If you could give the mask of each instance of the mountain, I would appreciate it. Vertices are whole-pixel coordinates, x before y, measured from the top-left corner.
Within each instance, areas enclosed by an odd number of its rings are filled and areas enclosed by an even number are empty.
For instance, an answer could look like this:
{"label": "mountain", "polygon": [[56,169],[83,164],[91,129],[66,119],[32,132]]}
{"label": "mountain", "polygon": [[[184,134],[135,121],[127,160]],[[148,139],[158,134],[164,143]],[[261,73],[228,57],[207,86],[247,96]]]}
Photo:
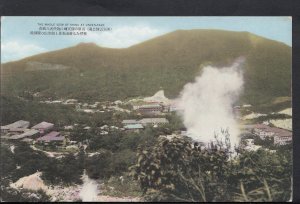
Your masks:
{"label": "mountain", "polygon": [[40,92],[43,96],[57,98],[73,98],[89,100],[116,100],[139,96],[149,96],[163,89],[167,98],[177,97],[185,84],[194,80],[204,66],[210,64],[220,67],[231,64],[237,57],[243,56],[247,59],[244,68],[245,90],[241,100],[249,102],[265,102],[273,98],[291,95],[291,47],[279,42],[260,37],[247,32],[239,32],[216,30],[204,30],[180,30],[166,34],[127,48],[117,49],[99,47],[92,43],[81,43],[76,46],[28,57],[21,60],[2,64],[1,68],[2,94],[9,95],[22,95],[25,91]]}

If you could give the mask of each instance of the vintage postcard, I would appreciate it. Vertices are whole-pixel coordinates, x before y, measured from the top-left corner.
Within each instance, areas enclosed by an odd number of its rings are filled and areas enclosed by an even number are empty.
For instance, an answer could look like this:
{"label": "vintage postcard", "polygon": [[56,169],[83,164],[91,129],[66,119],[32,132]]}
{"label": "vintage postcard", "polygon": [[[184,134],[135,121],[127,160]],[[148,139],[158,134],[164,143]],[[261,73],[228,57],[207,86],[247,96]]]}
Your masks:
{"label": "vintage postcard", "polygon": [[274,17],[100,17],[49,17],[1,16],[1,202],[20,201],[66,201],[75,202],[84,201],[107,202],[125,201],[140,202],[244,202],[278,202],[291,201],[293,193],[292,184],[292,136],[292,18],[288,16]]}

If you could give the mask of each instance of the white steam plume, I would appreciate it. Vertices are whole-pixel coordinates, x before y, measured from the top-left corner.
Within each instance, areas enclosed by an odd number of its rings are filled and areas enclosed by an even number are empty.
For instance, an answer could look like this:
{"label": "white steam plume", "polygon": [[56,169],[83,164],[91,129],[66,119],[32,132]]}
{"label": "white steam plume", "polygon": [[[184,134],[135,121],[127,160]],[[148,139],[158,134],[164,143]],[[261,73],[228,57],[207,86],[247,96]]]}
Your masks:
{"label": "white steam plume", "polygon": [[79,195],[83,202],[97,201],[97,197],[98,193],[97,186],[96,182],[94,180],[90,179],[86,173],[86,170],[84,170],[84,173],[82,177],[83,185],[83,186],[79,194]]}
{"label": "white steam plume", "polygon": [[203,68],[201,75],[196,77],[194,82],[185,85],[178,99],[179,112],[183,119],[184,124],[187,129],[187,134],[193,138],[194,140],[207,143],[215,140],[215,134],[220,135],[221,134],[221,129],[228,130],[230,137],[231,148],[238,144],[239,140],[238,136],[239,134],[239,128],[234,116],[233,105],[238,98],[243,88],[243,76],[241,68],[241,64],[244,62],[244,58],[238,58],[231,66],[219,68],[210,66],[207,66]]}

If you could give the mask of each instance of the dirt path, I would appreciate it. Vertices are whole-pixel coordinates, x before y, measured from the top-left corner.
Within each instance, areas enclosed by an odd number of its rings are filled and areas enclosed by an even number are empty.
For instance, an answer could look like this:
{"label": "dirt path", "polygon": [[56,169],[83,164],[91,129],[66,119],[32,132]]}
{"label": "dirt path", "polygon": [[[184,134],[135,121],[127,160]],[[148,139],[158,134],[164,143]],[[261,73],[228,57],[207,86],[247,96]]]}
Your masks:
{"label": "dirt path", "polygon": [[64,153],[50,152],[49,152],[39,149],[32,145],[29,146],[33,149],[33,150],[42,152],[46,153],[49,157],[54,157],[63,155]]}

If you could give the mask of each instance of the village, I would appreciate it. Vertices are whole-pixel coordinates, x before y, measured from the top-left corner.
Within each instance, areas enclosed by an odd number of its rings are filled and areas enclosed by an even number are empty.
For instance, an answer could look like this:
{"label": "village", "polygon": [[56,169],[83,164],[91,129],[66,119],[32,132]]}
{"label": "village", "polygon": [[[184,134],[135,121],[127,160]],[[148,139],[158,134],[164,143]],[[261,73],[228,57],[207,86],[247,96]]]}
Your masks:
{"label": "village", "polygon": [[[42,178],[43,173],[38,171],[31,175],[23,177],[9,185],[15,189],[28,189],[34,191],[38,188],[42,189],[49,195],[53,201],[91,200],[85,192],[86,188],[90,189],[92,185],[95,190],[93,199],[99,201],[140,201],[138,190],[122,190],[132,196],[120,198],[121,192],[115,190],[120,186],[126,189],[123,176],[112,176],[110,180],[97,179],[93,175],[93,169],[99,168],[102,164],[96,161],[104,151],[121,151],[113,154],[126,156],[134,153],[138,144],[145,139],[150,141],[157,136],[166,138],[170,141],[174,138],[189,137],[187,129],[183,124],[179,114],[181,110],[176,99],[167,99],[162,89],[152,96],[143,98],[133,98],[126,101],[119,100],[112,102],[80,102],[75,99],[41,100],[37,102],[53,108],[66,107],[75,113],[86,116],[92,120],[99,119],[100,123],[76,122],[62,123],[58,121],[43,121],[33,122],[22,118],[9,124],[1,124],[1,138],[2,144],[7,146],[13,154],[16,147],[24,145],[29,147],[31,151],[45,154],[47,158],[61,161],[70,154],[76,157],[83,151],[87,161],[91,160],[91,163],[85,163],[84,173],[81,177],[83,184],[73,184],[69,187],[58,185],[48,186]],[[255,119],[268,115],[252,112],[250,103],[233,106],[233,111],[235,118],[239,124],[240,134],[240,141],[239,148],[249,152],[257,152],[260,148],[274,153],[277,148],[292,143],[292,133],[291,128],[271,123],[270,120],[259,122]],[[128,165],[131,161],[118,156],[116,161]],[[133,148],[129,154],[127,150],[118,149],[121,144],[125,148]],[[283,110],[279,113],[291,114],[290,110]],[[108,183],[112,178],[116,184]],[[21,166],[17,165],[16,169],[20,171]],[[108,195],[117,193],[117,197]],[[134,187],[137,183],[130,182]],[[111,155],[108,159],[115,159]],[[32,184],[37,183],[39,188]],[[98,175],[104,173],[100,171]],[[200,146],[204,144],[200,142]]]}
{"label": "village", "polygon": [[[102,179],[98,180],[97,177],[93,177],[93,169],[100,168],[94,165],[103,165],[96,160],[101,157],[103,150],[121,152],[113,154],[126,156],[135,153],[137,145],[145,139],[150,141],[156,137],[164,137],[170,140],[177,137],[189,137],[187,129],[183,124],[179,114],[181,110],[176,99],[172,100],[165,97],[163,89],[152,96],[143,98],[135,98],[124,101],[119,100],[112,102],[107,101],[103,102],[80,102],[75,99],[47,100],[41,100],[37,102],[53,108],[61,107],[67,107],[75,113],[86,116],[92,120],[99,120],[101,125],[94,125],[85,120],[83,123],[77,122],[62,123],[58,121],[37,121],[33,122],[22,118],[9,124],[1,124],[1,138],[2,144],[7,146],[13,154],[15,148],[21,145],[27,146],[34,152],[44,153],[47,158],[53,159],[58,162],[70,154],[76,157],[83,151],[87,161],[91,160],[91,163],[85,163],[85,169],[82,178],[83,184],[72,185],[69,187],[59,185],[55,185],[53,188],[45,184],[45,181],[40,177],[44,174],[38,171],[31,175],[23,177],[9,185],[15,189],[22,189],[37,190],[33,183],[37,183],[47,194],[51,196],[52,201],[92,200],[86,197],[84,191],[92,185],[96,192],[93,199],[105,201],[138,201],[140,198],[136,190],[122,190],[132,196],[120,198],[121,192],[114,190],[119,186],[127,186],[123,182],[123,176],[111,176],[115,183],[114,185]],[[258,122],[260,117],[265,117],[268,115],[252,111],[250,103],[233,106],[233,112],[236,120],[239,124],[240,134],[240,141],[239,148],[249,152],[255,152],[261,149],[275,153],[278,148],[292,143],[292,134],[291,127],[279,126],[269,120]],[[117,162],[125,162],[127,166],[131,161],[118,156]],[[279,112],[287,115],[292,113],[287,109]],[[122,148],[132,148],[130,153]],[[108,159],[116,160],[111,155]],[[17,171],[24,167],[17,166]],[[109,196],[110,193],[119,196]],[[133,181],[130,185],[136,185]],[[272,116],[277,113],[271,113]],[[115,175],[121,175],[116,172]],[[102,174],[101,170],[98,174]],[[129,187],[121,187],[125,189]],[[63,194],[59,193],[63,190]]]}
{"label": "village", "polygon": [[[74,110],[86,114],[91,114],[99,112],[123,112],[130,113],[131,118],[125,119],[120,121],[116,124],[110,126],[106,124],[99,127],[100,135],[109,135],[111,131],[132,132],[138,133],[147,127],[154,128],[160,127],[170,123],[166,116],[179,110],[175,100],[171,100],[165,97],[162,89],[153,96],[142,99],[132,99],[126,102],[119,101],[111,102],[95,102],[94,104],[80,103],[75,99],[47,101],[40,101],[41,103],[69,105],[74,105]],[[87,132],[92,128],[84,124],[77,124],[77,123],[66,125],[62,128],[58,128],[54,123],[43,121],[37,124],[31,124],[31,121],[20,120],[13,123],[1,126],[1,139],[12,141],[19,141],[34,145],[41,147],[45,147],[50,146],[54,149],[67,149],[78,150],[88,142],[70,140],[75,128],[79,128],[83,131]],[[292,132],[287,129],[280,128],[268,123],[256,124],[245,124],[249,116],[241,117],[240,109],[252,107],[248,104],[245,105],[233,107],[237,119],[241,122],[241,138],[248,141],[248,150],[253,146],[253,139],[248,139],[254,136],[258,137],[262,140],[268,139],[272,139],[274,145],[285,145],[292,142]],[[181,128],[170,134],[180,136],[186,135],[186,128]]]}

